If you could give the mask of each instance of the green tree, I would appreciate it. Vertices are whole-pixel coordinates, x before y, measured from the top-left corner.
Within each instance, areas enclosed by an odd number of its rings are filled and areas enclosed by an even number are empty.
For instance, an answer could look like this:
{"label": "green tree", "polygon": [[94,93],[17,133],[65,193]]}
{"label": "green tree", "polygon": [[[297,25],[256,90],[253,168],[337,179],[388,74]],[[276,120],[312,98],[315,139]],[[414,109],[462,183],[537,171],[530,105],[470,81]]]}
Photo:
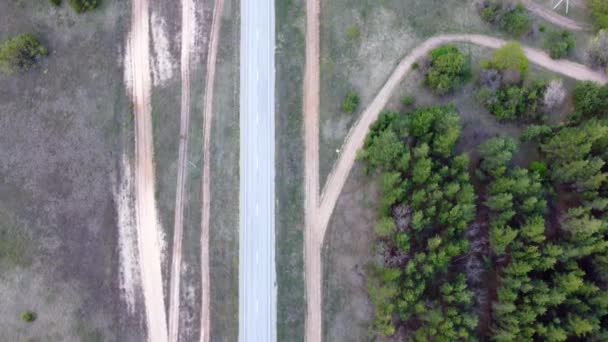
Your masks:
{"label": "green tree", "polygon": [[430,51],[430,66],[426,75],[426,84],[439,94],[444,94],[452,90],[462,83],[463,83],[469,72],[467,64],[467,59],[463,53],[454,45],[445,45]]}
{"label": "green tree", "polygon": [[510,70],[517,71],[523,74],[527,72],[529,63],[528,59],[522,49],[518,42],[513,41],[508,43],[504,44],[501,48],[497,49],[492,59],[491,64],[494,68],[501,70]]}
{"label": "green tree", "polygon": [[498,137],[487,140],[479,146],[479,152],[481,159],[481,169],[494,177],[498,177],[504,174],[512,158],[514,153],[517,149],[517,144],[512,138]]}

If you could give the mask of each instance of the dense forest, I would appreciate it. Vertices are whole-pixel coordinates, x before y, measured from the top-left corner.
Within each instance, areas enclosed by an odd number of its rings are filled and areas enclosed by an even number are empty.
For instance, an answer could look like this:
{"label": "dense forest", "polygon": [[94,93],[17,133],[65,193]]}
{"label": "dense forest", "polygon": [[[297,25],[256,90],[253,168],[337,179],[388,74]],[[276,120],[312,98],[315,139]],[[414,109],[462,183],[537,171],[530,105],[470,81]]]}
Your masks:
{"label": "dense forest", "polygon": [[[514,165],[514,156],[520,153],[520,142],[506,136],[498,136],[487,140],[466,154],[455,154],[461,131],[459,112],[452,106],[424,107],[406,113],[384,112],[373,125],[358,156],[369,174],[377,178],[381,196],[375,230],[377,237],[375,248],[378,258],[371,266],[367,289],[375,310],[372,334],[396,337],[400,340],[430,341],[608,341],[608,142],[608,87],[581,81],[569,95],[560,80],[542,82],[527,75],[527,62],[517,45],[505,50],[499,50],[491,61],[484,62],[476,81],[480,103],[499,120],[512,120],[522,127],[521,140],[536,150],[534,159],[525,165]],[[432,51],[427,62],[425,84],[440,94],[453,90],[469,76],[466,59],[453,45]],[[545,116],[567,96],[572,96],[575,111],[562,123],[550,125]],[[445,56],[455,64],[449,65],[440,60]]]}

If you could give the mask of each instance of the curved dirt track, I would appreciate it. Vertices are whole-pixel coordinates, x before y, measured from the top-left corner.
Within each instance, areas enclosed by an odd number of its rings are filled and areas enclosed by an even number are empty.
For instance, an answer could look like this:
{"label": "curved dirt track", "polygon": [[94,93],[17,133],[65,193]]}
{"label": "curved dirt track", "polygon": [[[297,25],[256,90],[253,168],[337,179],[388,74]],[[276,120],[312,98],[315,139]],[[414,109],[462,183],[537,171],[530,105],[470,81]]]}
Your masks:
{"label": "curved dirt track", "polygon": [[201,309],[200,342],[208,342],[210,339],[210,286],[209,263],[209,236],[210,214],[210,179],[211,175],[210,170],[210,139],[213,111],[213,98],[215,79],[215,72],[218,48],[219,36],[220,33],[224,0],[216,0],[214,6],[212,24],[208,48],[207,69],[207,74],[205,87],[203,117],[203,147],[202,196],[201,237]]}
{"label": "curved dirt track", "polygon": [[[308,118],[312,115],[318,116],[318,102],[307,103],[310,97],[305,96],[312,91],[319,91],[318,77],[315,84],[305,82],[305,87],[310,87],[304,93],[304,100],[306,151],[306,160],[305,215],[313,215],[306,218],[305,252],[307,300],[306,333],[306,341],[313,342],[321,341],[321,324],[322,320],[321,299],[321,251],[326,229],[339,196],[356,158],[356,153],[362,146],[370,126],[377,118],[396,88],[411,68],[414,62],[428,53],[431,49],[447,43],[469,43],[495,49],[507,42],[503,40],[485,35],[440,35],[429,39],[416,48],[402,60],[370,104],[361,115],[357,122],[351,129],[341,149],[340,156],[328,177],[317,208],[307,207],[316,203],[318,199],[308,198],[318,193],[316,189],[310,189],[310,185],[318,183],[318,171],[314,165],[318,165],[318,135],[309,134],[309,132],[318,132],[318,119]],[[524,47],[524,51],[531,62],[554,72],[579,80],[589,80],[604,84],[608,82],[606,75],[594,71],[580,64],[564,60],[554,60],[540,50]],[[311,38],[314,50],[318,40],[318,35]],[[308,70],[308,60],[306,72],[318,72],[318,63],[316,70]],[[317,149],[317,151],[308,151],[309,145]],[[307,56],[318,60],[318,56],[309,56],[307,51]],[[309,4],[318,0],[309,0]],[[307,45],[310,39],[307,33]],[[318,17],[318,11],[314,16]],[[316,127],[310,127],[313,123]]]}
{"label": "curved dirt track", "polygon": [[128,45],[129,65],[125,67],[131,71],[130,78],[133,102],[135,122],[135,206],[139,261],[145,305],[148,342],[162,342],[167,341],[167,329],[161,268],[161,251],[160,236],[155,199],[155,187],[152,130],[150,96],[151,92],[149,23],[149,5],[148,0],[132,0],[132,18]]}
{"label": "curved dirt track", "polygon": [[181,96],[180,133],[178,161],[175,210],[172,253],[169,291],[169,322],[168,326],[169,334],[169,341],[178,341],[180,302],[180,290],[183,232],[184,193],[186,182],[187,174],[186,174],[188,158],[187,154],[188,148],[189,127],[190,117],[190,75],[191,53],[194,42],[195,25],[194,20],[194,5],[192,0],[181,0],[182,9],[181,46]]}
{"label": "curved dirt track", "polygon": [[543,6],[537,3],[532,0],[524,0],[523,2],[527,9],[533,13],[556,25],[560,26],[564,28],[577,31],[581,31],[586,30],[591,28],[587,25],[581,24],[574,20],[563,16],[554,11]]}

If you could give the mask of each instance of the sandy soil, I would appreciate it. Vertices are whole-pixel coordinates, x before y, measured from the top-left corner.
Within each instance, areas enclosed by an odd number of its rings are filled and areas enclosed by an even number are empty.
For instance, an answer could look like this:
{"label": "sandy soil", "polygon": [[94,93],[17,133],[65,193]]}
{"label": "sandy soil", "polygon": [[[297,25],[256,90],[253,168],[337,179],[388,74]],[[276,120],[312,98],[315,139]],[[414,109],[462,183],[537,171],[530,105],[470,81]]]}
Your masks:
{"label": "sandy soil", "polygon": [[580,31],[589,29],[591,28],[587,25],[579,23],[572,19],[563,16],[559,14],[552,10],[542,6],[532,0],[524,0],[523,2],[528,9],[535,14],[554,24],[570,30]]}
{"label": "sandy soil", "polygon": [[151,84],[149,22],[149,5],[148,0],[134,0],[132,4],[132,13],[131,28],[128,45],[130,59],[129,64],[126,68],[132,72],[126,84],[131,85],[135,122],[135,201],[136,223],[138,239],[139,261],[146,311],[146,316],[148,332],[148,341],[157,342],[167,341],[167,330],[161,269],[161,245],[155,198],[155,188],[151,112],[150,100]]}
{"label": "sandy soil", "polygon": [[169,310],[169,341],[178,341],[180,298],[180,282],[181,278],[184,205],[183,201],[187,175],[186,175],[188,159],[187,155],[190,117],[190,76],[191,52],[194,42],[195,29],[194,14],[194,5],[192,0],[182,0],[181,55],[181,100],[180,133],[177,176],[175,211],[171,270],[170,277]]}
{"label": "sandy soil", "polygon": [[[318,97],[319,85],[318,48],[319,44],[318,23],[318,0],[308,0],[307,4],[306,65],[306,72],[304,96],[305,134],[306,153],[305,158],[305,192],[305,210],[306,220],[305,249],[307,301],[306,334],[306,341],[321,341],[321,249],[328,223],[340,193],[355,161],[357,151],[362,146],[370,125],[374,122],[396,88],[410,69],[413,63],[434,48],[447,43],[470,43],[494,49],[498,48],[506,42],[494,37],[479,35],[442,35],[431,38],[423,43],[402,60],[372,102],[365,110],[356,124],[350,131],[340,152],[340,157],[331,172],[320,198],[320,203],[317,207],[318,197]],[[579,80],[589,80],[605,84],[608,80],[605,74],[596,72],[580,64],[562,60],[553,60],[544,52],[526,47],[524,50],[530,61],[554,72]]]}
{"label": "sandy soil", "polygon": [[218,46],[222,17],[221,19],[224,4],[224,0],[215,0],[210,38],[208,49],[207,72],[204,100],[203,123],[203,152],[202,191],[201,241],[201,284],[202,288],[201,297],[201,327],[200,342],[208,342],[210,339],[210,293],[209,256],[209,236],[210,214],[210,204],[211,200],[210,195],[210,139],[213,110],[213,97]]}

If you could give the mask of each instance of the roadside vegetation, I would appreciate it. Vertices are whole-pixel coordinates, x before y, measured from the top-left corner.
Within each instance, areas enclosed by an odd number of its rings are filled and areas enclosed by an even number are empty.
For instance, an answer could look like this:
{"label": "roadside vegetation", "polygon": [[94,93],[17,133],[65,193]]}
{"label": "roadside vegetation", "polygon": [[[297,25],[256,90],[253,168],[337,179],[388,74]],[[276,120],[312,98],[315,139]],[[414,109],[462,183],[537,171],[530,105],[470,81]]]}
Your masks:
{"label": "roadside vegetation", "polygon": [[40,57],[48,55],[48,51],[42,44],[37,37],[32,34],[26,33],[8,39],[0,44],[0,70],[6,73],[11,73],[28,69],[34,65]]}
{"label": "roadside vegetation", "polygon": [[[528,61],[517,43],[511,43],[496,51],[490,60],[484,62],[476,77],[477,99],[499,121],[509,121],[521,127],[521,143],[509,136],[487,137],[472,154],[456,154],[456,146],[461,137],[459,113],[452,107],[424,107],[412,110],[413,99],[402,100],[406,113],[384,112],[373,125],[358,156],[370,174],[377,178],[380,195],[377,220],[374,229],[377,238],[374,249],[377,257],[370,267],[367,283],[369,296],[374,308],[372,334],[395,337],[401,340],[426,341],[431,338],[442,341],[475,340],[508,341],[530,340],[547,341],[602,341],[608,339],[608,208],[608,174],[606,168],[608,140],[608,87],[589,82],[578,82],[571,93],[561,80],[536,80],[528,69]],[[571,97],[574,108],[563,122],[549,124],[546,118],[562,106]],[[563,32],[557,32],[559,40],[567,38]],[[455,51],[450,46],[437,49]],[[428,85],[429,66],[424,82]]]}
{"label": "roadside vegetation", "polygon": [[595,21],[596,27],[600,29],[608,29],[608,2],[601,0],[588,0],[588,5],[592,15]]}

